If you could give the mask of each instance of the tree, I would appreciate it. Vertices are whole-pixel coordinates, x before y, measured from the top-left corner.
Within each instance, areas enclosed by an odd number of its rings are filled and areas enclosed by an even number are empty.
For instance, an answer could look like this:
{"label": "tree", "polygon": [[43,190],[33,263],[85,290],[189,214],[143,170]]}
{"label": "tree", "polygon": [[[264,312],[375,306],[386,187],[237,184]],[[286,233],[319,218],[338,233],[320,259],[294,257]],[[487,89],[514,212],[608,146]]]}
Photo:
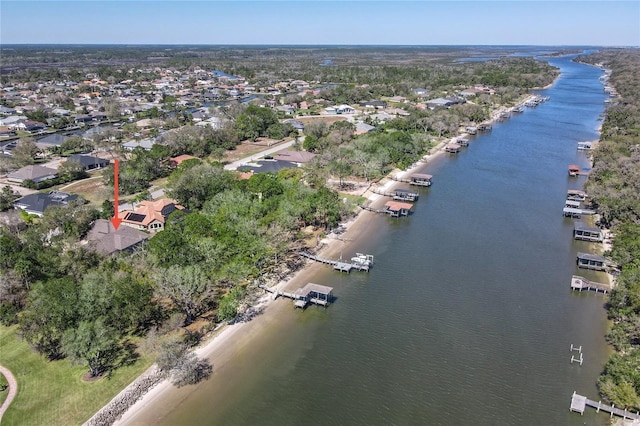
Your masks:
{"label": "tree", "polygon": [[0,212],[8,210],[12,208],[14,201],[18,199],[20,195],[12,190],[9,186],[4,186],[0,191]]}
{"label": "tree", "polygon": [[176,338],[170,338],[161,343],[161,347],[156,362],[159,368],[164,372],[165,376],[170,377],[173,384],[178,387],[197,383],[209,377],[212,371],[212,365],[206,360],[198,358],[194,353],[188,351],[188,345]]}
{"label": "tree", "polygon": [[21,138],[18,142],[16,148],[12,151],[12,155],[14,163],[19,167],[30,165],[35,163],[35,157],[40,151],[36,144],[34,139],[30,137],[25,138]]}
{"label": "tree", "polygon": [[196,209],[201,208],[204,203],[218,193],[233,187],[234,183],[233,175],[228,171],[224,170],[221,165],[199,164],[185,170],[178,167],[179,174],[175,172],[169,177],[168,184],[169,189],[168,195],[177,200],[180,204],[192,209]]}
{"label": "tree", "polygon": [[51,359],[58,359],[65,353],[62,348],[62,342],[65,331],[76,326],[78,318],[78,303],[79,289],[77,284],[71,277],[66,277],[43,282],[39,282],[34,285],[29,295],[26,306],[19,318],[20,330],[26,341],[30,344],[40,353]]}
{"label": "tree", "polygon": [[277,114],[269,108],[257,107],[259,106],[251,105],[236,119],[236,129],[240,138],[254,141],[259,137],[265,135],[266,130],[272,125],[278,123]]}
{"label": "tree", "polygon": [[62,182],[67,182],[72,181],[83,178],[88,176],[80,162],[76,160],[69,159],[62,163],[60,165],[58,169],[58,175]]}
{"label": "tree", "polygon": [[319,150],[320,144],[318,138],[312,135],[307,135],[304,140],[303,144],[303,148],[307,151],[312,153],[317,152],[318,148]]}
{"label": "tree", "polygon": [[60,151],[63,153],[78,153],[91,151],[93,148],[92,142],[86,139],[81,136],[76,135],[64,139],[60,146]]}
{"label": "tree", "polygon": [[65,354],[76,361],[85,361],[88,367],[91,377],[97,377],[114,367],[114,363],[117,356],[119,340],[115,331],[106,325],[104,318],[100,318],[93,320],[85,320],[80,322],[77,328],[70,328],[64,333],[62,346]]}
{"label": "tree", "polygon": [[215,291],[214,284],[198,266],[184,266],[186,267],[174,266],[167,269],[161,269],[155,276],[155,280],[158,292],[162,297],[168,297],[185,315],[185,324],[190,324],[196,317],[204,312],[212,306]]}
{"label": "tree", "polygon": [[17,315],[25,306],[29,289],[28,283],[19,276],[13,270],[9,270],[0,274],[0,324],[8,326],[17,323]]}

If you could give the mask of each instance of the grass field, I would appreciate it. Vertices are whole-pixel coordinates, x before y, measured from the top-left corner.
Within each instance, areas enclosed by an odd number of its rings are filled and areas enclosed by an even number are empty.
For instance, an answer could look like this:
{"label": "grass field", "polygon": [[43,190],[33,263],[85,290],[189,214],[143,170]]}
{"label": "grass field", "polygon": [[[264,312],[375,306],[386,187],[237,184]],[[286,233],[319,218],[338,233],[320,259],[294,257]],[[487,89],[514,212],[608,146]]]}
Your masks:
{"label": "grass field", "polygon": [[105,377],[93,382],[86,382],[81,379],[87,369],[83,366],[72,365],[68,359],[50,362],[33,351],[26,342],[19,339],[16,326],[8,327],[0,326],[0,363],[12,371],[18,382],[18,394],[8,410],[2,418],[2,426],[17,425],[80,425],[89,418],[153,363],[150,358],[141,358],[133,365],[120,368],[109,378]]}

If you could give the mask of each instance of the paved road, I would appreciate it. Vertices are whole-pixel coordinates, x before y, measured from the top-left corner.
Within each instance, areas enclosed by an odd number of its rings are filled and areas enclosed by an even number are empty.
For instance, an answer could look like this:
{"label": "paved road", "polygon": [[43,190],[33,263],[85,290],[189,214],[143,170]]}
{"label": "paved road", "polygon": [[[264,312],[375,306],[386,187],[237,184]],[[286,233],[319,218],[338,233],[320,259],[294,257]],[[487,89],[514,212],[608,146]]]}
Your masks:
{"label": "paved road", "polygon": [[265,156],[290,147],[296,143],[295,139],[291,140],[291,141],[283,143],[277,145],[260,152],[253,154],[252,155],[239,160],[228,164],[224,166],[224,170],[235,170],[239,167],[252,161],[257,160]]}
{"label": "paved road", "polygon": [[8,394],[5,400],[0,408],[0,423],[2,418],[2,417],[5,412],[17,394],[18,386],[17,382],[11,371],[4,367],[0,365],[0,372],[7,380],[9,388]]}

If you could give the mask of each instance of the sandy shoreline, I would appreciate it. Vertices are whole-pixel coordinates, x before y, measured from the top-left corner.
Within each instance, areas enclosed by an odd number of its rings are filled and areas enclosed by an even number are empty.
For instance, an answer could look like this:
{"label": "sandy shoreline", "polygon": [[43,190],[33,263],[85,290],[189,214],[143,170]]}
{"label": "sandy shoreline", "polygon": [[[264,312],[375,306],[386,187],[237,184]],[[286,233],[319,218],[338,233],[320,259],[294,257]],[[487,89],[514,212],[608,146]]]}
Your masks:
{"label": "sandy shoreline", "polygon": [[[215,369],[229,360],[235,347],[249,342],[254,332],[260,327],[260,323],[275,319],[279,312],[270,293],[266,293],[244,314],[251,319],[222,326],[200,347],[196,349],[196,355],[210,360]],[[346,230],[338,239],[330,235],[322,240],[319,255],[329,258],[335,258],[342,252],[355,252],[358,237],[363,234],[377,214],[361,210],[355,216],[343,225]],[[142,414],[137,420],[136,418],[141,412],[155,402],[173,386],[168,380],[164,380],[150,390],[139,400],[128,409],[114,425],[145,424]],[[303,286],[310,281],[320,268],[326,268],[325,264],[309,263],[274,286],[279,290],[292,290]],[[407,177],[425,168],[429,162],[445,154],[444,146],[452,140],[469,135],[463,133],[454,137],[443,140],[421,159],[404,172],[397,170],[391,173],[399,177]],[[383,202],[385,197],[372,192],[373,187],[391,190],[403,184],[387,177],[381,180],[378,184],[370,185],[362,194],[376,207]],[[505,111],[509,112],[536,96],[530,95],[512,108],[500,108],[493,113],[490,120],[484,123],[492,124],[498,121],[501,113]]]}

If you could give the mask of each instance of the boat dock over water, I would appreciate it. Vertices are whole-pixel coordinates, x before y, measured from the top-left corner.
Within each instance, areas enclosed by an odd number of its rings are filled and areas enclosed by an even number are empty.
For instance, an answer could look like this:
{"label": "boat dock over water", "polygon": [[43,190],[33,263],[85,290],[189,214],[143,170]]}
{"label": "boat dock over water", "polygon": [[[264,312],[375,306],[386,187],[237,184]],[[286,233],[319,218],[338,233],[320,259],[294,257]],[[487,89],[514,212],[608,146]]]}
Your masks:
{"label": "boat dock over water", "polygon": [[292,299],[296,308],[304,309],[309,304],[314,304],[326,307],[333,301],[332,287],[325,286],[313,283],[308,283],[305,287],[299,288],[293,292],[286,292],[270,288],[263,284],[257,286],[273,294],[273,298],[275,299],[281,296]]}
{"label": "boat dock over water", "polygon": [[571,401],[570,411],[579,412],[582,416],[587,406],[595,408],[597,412],[603,411],[609,413],[611,418],[614,415],[621,417],[624,419],[636,420],[640,420],[640,415],[637,411],[636,413],[630,412],[625,409],[616,408],[614,404],[610,406],[605,404],[600,401],[597,402],[589,399],[584,396],[578,394],[574,391]]}
{"label": "boat dock over water", "polygon": [[387,192],[381,189],[375,188],[371,191],[376,194],[388,197],[392,197],[394,200],[407,201],[418,201],[419,195],[417,192],[407,189],[400,188],[396,189],[392,192]]}
{"label": "boat dock over water", "polygon": [[333,266],[333,269],[349,273],[353,269],[368,272],[373,263],[373,256],[360,253],[356,253],[356,256],[352,257],[350,262],[346,262],[323,258],[317,256],[305,251],[300,251],[299,254],[304,257],[317,262]]}
{"label": "boat dock over water", "polygon": [[390,176],[390,179],[399,182],[408,183],[412,185],[419,186],[424,186],[426,187],[431,186],[433,176],[429,174],[419,173],[414,173],[408,178],[402,178],[395,176]]}
{"label": "boat dock over water", "polygon": [[584,290],[607,293],[611,291],[612,287],[608,284],[594,282],[587,279],[581,276],[573,275],[571,281],[571,289],[580,291]]}

